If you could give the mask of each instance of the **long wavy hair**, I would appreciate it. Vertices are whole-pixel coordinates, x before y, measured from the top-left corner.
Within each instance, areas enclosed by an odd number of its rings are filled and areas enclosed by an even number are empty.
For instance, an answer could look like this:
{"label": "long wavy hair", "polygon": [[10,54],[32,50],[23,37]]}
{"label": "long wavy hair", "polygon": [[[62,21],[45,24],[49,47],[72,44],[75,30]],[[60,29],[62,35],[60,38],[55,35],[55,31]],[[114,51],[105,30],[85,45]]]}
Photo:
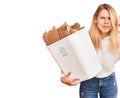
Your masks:
{"label": "long wavy hair", "polygon": [[110,41],[109,48],[112,54],[115,54],[117,51],[119,44],[119,37],[118,39],[119,35],[118,37],[119,32],[118,25],[118,18],[117,14],[115,10],[111,5],[107,4],[102,4],[100,5],[99,5],[93,16],[93,17],[90,29],[90,35],[95,48],[97,51],[101,49],[102,49],[101,44],[101,42],[100,31],[99,31],[95,22],[95,20],[98,16],[100,12],[102,9],[106,9],[109,13],[112,26],[112,31],[111,29],[109,33],[110,39]]}

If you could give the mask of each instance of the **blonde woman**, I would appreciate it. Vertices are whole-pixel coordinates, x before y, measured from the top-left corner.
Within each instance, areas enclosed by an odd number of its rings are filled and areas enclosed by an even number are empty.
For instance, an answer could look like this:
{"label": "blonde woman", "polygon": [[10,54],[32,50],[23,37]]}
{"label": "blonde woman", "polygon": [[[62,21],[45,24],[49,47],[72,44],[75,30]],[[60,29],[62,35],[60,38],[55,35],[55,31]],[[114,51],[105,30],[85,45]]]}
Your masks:
{"label": "blonde woman", "polygon": [[103,68],[103,70],[93,78],[82,82],[79,81],[81,80],[77,78],[73,79],[69,79],[71,73],[69,73],[66,75],[61,77],[61,82],[70,86],[74,86],[80,83],[80,87],[79,92],[80,98],[98,98],[98,96],[101,98],[117,98],[117,86],[115,74],[114,69],[114,65],[120,58],[120,39],[118,27],[118,18],[116,12],[112,6],[108,4],[103,4],[99,5],[93,16],[93,17],[90,29],[90,36],[92,40],[94,46],[98,55],[98,57],[100,61]]}

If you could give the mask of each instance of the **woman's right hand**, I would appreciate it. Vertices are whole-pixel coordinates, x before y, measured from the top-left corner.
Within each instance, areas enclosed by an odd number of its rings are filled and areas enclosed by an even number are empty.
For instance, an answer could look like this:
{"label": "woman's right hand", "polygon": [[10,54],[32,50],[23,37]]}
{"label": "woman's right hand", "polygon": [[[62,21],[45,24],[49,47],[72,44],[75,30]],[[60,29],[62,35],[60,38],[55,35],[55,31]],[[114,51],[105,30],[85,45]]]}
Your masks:
{"label": "woman's right hand", "polygon": [[80,83],[80,79],[78,78],[70,79],[71,72],[69,72],[69,73],[62,77],[61,78],[61,82],[65,84],[70,86],[74,86]]}

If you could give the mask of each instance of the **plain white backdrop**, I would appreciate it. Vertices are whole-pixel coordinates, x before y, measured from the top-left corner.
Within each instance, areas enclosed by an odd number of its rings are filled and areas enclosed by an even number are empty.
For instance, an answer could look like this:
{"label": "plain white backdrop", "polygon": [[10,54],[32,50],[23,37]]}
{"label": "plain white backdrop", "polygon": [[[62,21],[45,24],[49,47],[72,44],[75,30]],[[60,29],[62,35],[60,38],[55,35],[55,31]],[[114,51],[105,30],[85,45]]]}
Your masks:
{"label": "plain white backdrop", "polygon": [[[116,10],[119,16],[120,14],[120,1],[118,0],[62,0],[1,0],[0,3],[0,98],[79,98],[78,91],[79,93],[79,85],[77,86],[72,87],[65,85],[60,82],[60,78],[61,74],[60,69],[47,49],[44,42],[42,38],[44,31],[48,31],[50,29],[54,26],[58,27],[65,22],[66,22],[70,25],[76,22],[79,22],[81,26],[86,26],[84,27],[89,28],[91,22],[92,16],[98,5],[102,3],[108,3],[112,5]],[[120,63],[119,61],[116,65],[116,72],[119,92],[120,94]]]}

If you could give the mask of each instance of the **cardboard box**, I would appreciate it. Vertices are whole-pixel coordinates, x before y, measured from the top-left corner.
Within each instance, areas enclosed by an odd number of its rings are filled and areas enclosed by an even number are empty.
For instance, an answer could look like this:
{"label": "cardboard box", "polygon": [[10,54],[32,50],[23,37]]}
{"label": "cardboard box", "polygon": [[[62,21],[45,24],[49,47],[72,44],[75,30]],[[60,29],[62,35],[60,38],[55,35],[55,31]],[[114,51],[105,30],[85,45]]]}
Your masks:
{"label": "cardboard box", "polygon": [[63,72],[66,74],[69,72],[71,72],[71,78],[80,78],[81,81],[84,81],[94,77],[95,76],[102,70],[102,68],[99,60],[95,49],[93,45],[90,37],[89,34],[88,30],[85,27],[84,29],[77,31],[77,32],[70,35],[52,44],[48,46],[47,47],[52,55]]}

